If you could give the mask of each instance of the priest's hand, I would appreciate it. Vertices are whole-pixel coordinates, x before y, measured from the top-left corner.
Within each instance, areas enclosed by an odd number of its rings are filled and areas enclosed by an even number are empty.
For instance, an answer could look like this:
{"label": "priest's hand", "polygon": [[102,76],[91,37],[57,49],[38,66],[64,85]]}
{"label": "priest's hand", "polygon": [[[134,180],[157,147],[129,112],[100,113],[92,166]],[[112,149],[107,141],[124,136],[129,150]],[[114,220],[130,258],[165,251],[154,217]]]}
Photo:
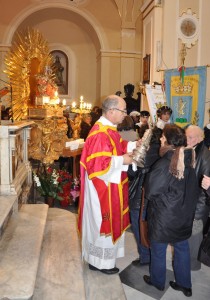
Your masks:
{"label": "priest's hand", "polygon": [[133,163],[133,153],[131,152],[132,153],[127,153],[123,155],[123,164],[125,165],[129,165]]}

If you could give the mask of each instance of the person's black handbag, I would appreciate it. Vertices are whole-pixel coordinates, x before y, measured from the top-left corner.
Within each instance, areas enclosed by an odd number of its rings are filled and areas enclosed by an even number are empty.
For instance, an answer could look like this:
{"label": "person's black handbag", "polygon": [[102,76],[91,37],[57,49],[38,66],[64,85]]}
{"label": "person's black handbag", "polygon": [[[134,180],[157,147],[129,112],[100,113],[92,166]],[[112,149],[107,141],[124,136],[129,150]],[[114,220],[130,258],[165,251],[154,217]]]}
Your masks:
{"label": "person's black handbag", "polygon": [[201,243],[198,255],[198,259],[201,263],[205,264],[205,265],[210,267],[210,231],[204,238],[202,242]]}
{"label": "person's black handbag", "polygon": [[145,174],[142,174],[142,171],[139,167],[138,170],[134,172],[130,167],[128,171],[129,185],[129,208],[131,209],[135,209],[139,208],[140,209],[141,202],[142,186],[144,179]]}

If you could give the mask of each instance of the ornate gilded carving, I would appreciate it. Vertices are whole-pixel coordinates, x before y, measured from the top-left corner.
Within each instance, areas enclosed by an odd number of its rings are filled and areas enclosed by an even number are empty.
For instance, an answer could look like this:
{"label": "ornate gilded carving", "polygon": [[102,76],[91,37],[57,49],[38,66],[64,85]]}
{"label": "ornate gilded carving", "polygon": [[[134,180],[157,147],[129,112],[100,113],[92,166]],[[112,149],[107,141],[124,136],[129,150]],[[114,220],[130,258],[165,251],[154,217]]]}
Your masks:
{"label": "ornate gilded carving", "polygon": [[70,122],[73,132],[72,138],[75,140],[75,139],[79,139],[80,135],[80,131],[81,129],[80,124],[81,126],[82,117],[79,113],[74,119],[75,120],[71,120],[70,118]]}
{"label": "ornate gilded carving", "polygon": [[[14,37],[10,51],[7,54],[5,58],[6,69],[4,72],[8,75],[12,89],[12,102],[13,120],[21,120],[27,118],[28,111],[28,107],[34,107],[35,103],[36,75],[39,73],[44,73],[46,66],[50,66],[53,62],[53,58],[50,54],[48,44],[39,31],[35,29],[31,29],[27,28],[21,32],[17,32]],[[54,74],[51,75],[54,77]]]}
{"label": "ornate gilded carving", "polygon": [[51,164],[60,157],[66,142],[68,138],[66,134],[67,128],[66,118],[59,118],[61,119],[53,118],[47,118],[43,120],[36,120],[36,124],[34,126],[31,130],[31,139],[29,143],[29,158],[35,159],[40,161],[45,164]]}
{"label": "ornate gilded carving", "polygon": [[[35,101],[38,91],[40,95],[40,90],[38,90],[37,78],[40,79],[40,85],[43,84],[40,88],[46,87],[45,80],[49,83],[48,90],[57,86],[53,84],[55,76],[50,67],[53,62],[53,58],[49,51],[48,43],[37,29],[29,28],[17,33],[14,36],[11,48],[5,58],[6,69],[5,72],[8,76],[12,90],[12,114],[13,120],[21,120],[29,118],[34,119],[35,124],[31,131],[31,138],[29,144],[29,158],[39,160],[45,164],[50,164],[57,160],[62,153],[67,137],[67,129],[66,118],[63,117],[63,108],[58,105],[53,104],[51,105],[41,105],[37,106]],[[15,153],[19,156],[20,146],[16,145]],[[15,171],[16,165],[15,156],[14,159],[14,173]],[[53,93],[54,89],[49,90]],[[40,96],[45,96],[41,94]]]}

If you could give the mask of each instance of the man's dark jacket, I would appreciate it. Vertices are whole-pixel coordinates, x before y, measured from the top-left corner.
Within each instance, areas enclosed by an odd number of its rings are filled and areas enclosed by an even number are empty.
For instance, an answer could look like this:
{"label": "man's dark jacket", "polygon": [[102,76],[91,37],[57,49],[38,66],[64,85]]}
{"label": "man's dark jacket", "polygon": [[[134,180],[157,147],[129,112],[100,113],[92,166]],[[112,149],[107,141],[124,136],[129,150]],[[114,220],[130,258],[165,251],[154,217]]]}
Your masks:
{"label": "man's dark jacket", "polygon": [[205,146],[204,142],[200,142],[195,148],[196,158],[196,162],[195,171],[199,186],[199,196],[197,202],[195,215],[195,219],[197,220],[202,219],[205,226],[205,224],[208,218],[210,206],[209,208],[209,197],[206,192],[201,186],[201,182],[203,178],[203,174],[204,175],[210,176],[210,150]]}

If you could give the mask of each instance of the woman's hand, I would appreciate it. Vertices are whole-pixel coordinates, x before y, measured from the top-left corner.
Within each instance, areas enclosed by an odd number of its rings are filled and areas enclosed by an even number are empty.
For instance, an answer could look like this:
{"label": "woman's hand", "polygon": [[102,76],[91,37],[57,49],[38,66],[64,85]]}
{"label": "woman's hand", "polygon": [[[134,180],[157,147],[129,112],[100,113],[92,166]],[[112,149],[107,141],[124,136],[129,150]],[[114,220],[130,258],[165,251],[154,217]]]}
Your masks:
{"label": "woman's hand", "polygon": [[142,141],[142,139],[140,139],[136,141],[136,147],[139,147],[141,145]]}

